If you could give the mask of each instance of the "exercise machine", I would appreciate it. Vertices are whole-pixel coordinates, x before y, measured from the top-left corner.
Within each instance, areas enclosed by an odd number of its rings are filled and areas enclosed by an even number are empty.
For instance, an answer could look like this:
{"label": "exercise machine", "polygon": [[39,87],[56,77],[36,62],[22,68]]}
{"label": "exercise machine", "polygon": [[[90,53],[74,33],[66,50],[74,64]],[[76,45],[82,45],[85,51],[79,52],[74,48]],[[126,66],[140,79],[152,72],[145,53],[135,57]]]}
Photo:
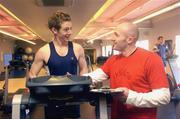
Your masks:
{"label": "exercise machine", "polygon": [[107,97],[110,97],[112,93],[121,93],[111,89],[92,89],[90,88],[91,82],[90,77],[82,76],[71,75],[68,75],[64,76],[46,76],[29,79],[26,84],[29,89],[30,93],[29,96],[17,95],[14,96],[12,104],[13,105],[12,114],[12,119],[23,119],[24,115],[27,111],[25,110],[29,110],[29,112],[32,112],[31,107],[35,106],[39,104],[44,105],[44,106],[50,103],[51,101],[51,104],[64,105],[68,105],[79,104],[83,102],[95,102],[94,104],[98,103],[100,115],[100,119],[108,119],[107,110]]}

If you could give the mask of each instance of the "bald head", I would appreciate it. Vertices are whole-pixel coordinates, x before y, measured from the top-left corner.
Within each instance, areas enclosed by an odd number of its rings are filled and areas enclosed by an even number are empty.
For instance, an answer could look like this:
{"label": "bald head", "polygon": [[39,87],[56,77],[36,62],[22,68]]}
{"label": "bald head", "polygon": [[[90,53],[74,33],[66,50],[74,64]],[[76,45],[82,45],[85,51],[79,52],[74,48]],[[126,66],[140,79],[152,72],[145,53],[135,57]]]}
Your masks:
{"label": "bald head", "polygon": [[126,56],[128,56],[131,51],[133,51],[136,47],[135,45],[138,38],[138,31],[137,26],[133,24],[130,22],[124,22],[119,25],[114,33],[115,37],[114,37],[115,39],[114,40],[113,49],[119,51]]}
{"label": "bald head", "polygon": [[127,21],[125,22],[124,22],[118,26],[117,31],[117,32],[120,31],[118,32],[123,32],[125,35],[130,36],[135,38],[135,41],[138,39],[139,33],[137,25],[134,24],[128,21]]}

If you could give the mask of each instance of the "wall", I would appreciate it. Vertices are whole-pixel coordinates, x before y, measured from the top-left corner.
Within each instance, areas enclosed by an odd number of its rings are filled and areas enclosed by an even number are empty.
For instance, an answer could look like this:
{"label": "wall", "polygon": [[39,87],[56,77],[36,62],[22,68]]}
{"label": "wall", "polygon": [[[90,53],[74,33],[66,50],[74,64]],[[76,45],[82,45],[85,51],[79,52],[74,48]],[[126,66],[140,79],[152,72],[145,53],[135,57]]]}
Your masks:
{"label": "wall", "polygon": [[0,34],[0,73],[3,72],[4,72],[3,58],[3,54],[6,53],[14,53],[14,49],[17,47],[21,47],[25,49],[25,48],[30,47],[32,48],[34,53],[42,46],[46,43],[45,42],[40,40],[35,42],[37,43],[36,45],[32,45],[23,41],[13,39],[13,38]]}
{"label": "wall", "polygon": [[85,49],[95,49],[96,51],[96,57],[102,56],[100,55],[102,54],[101,51],[102,53],[101,48],[101,42],[102,44],[101,40],[97,40],[95,41],[91,44],[92,43],[87,43],[86,41],[78,40],[73,41],[79,44]]}
{"label": "wall", "polygon": [[24,48],[24,49],[28,47],[32,48],[33,52],[36,53],[40,47],[41,47],[47,43],[41,40],[39,40],[35,41],[36,45],[29,44],[29,43],[18,40],[15,42],[16,46],[16,47],[20,47]]}
{"label": "wall", "polygon": [[102,56],[100,55],[102,54],[101,47],[101,42],[102,44],[101,40],[97,40],[92,43],[94,44],[89,44],[89,46],[84,48],[86,49],[91,48],[91,49],[95,49],[96,51],[96,57]]}

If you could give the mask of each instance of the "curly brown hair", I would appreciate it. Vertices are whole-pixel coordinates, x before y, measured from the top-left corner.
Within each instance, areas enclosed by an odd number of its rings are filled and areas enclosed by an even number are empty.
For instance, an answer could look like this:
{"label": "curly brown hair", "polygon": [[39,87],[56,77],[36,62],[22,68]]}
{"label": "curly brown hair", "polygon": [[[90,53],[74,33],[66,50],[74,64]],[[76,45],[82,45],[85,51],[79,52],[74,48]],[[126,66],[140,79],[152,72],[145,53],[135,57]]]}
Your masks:
{"label": "curly brown hair", "polygon": [[58,11],[52,15],[48,20],[48,28],[51,30],[54,26],[55,29],[59,31],[59,30],[61,27],[62,22],[67,21],[71,21],[71,19],[70,15],[59,11]]}
{"label": "curly brown hair", "polygon": [[163,36],[159,36],[157,40],[161,40],[159,39],[163,38]]}

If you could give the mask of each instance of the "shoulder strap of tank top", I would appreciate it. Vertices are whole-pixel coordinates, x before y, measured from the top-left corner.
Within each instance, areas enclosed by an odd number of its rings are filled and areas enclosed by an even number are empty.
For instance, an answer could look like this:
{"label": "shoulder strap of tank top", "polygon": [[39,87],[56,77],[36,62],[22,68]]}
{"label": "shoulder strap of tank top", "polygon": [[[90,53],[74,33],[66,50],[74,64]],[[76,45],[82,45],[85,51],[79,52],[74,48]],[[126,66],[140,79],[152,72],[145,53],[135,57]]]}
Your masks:
{"label": "shoulder strap of tank top", "polygon": [[73,43],[70,41],[68,41],[68,47],[72,47],[71,48],[73,47]]}
{"label": "shoulder strap of tank top", "polygon": [[73,49],[73,42],[69,41],[68,43],[68,47],[69,51],[74,52]]}
{"label": "shoulder strap of tank top", "polygon": [[73,46],[73,42],[69,41],[68,44],[68,55],[70,55],[76,57],[74,51]]}
{"label": "shoulder strap of tank top", "polygon": [[50,55],[54,55],[54,53],[56,53],[55,47],[53,42],[51,42],[49,43],[50,49]]}

